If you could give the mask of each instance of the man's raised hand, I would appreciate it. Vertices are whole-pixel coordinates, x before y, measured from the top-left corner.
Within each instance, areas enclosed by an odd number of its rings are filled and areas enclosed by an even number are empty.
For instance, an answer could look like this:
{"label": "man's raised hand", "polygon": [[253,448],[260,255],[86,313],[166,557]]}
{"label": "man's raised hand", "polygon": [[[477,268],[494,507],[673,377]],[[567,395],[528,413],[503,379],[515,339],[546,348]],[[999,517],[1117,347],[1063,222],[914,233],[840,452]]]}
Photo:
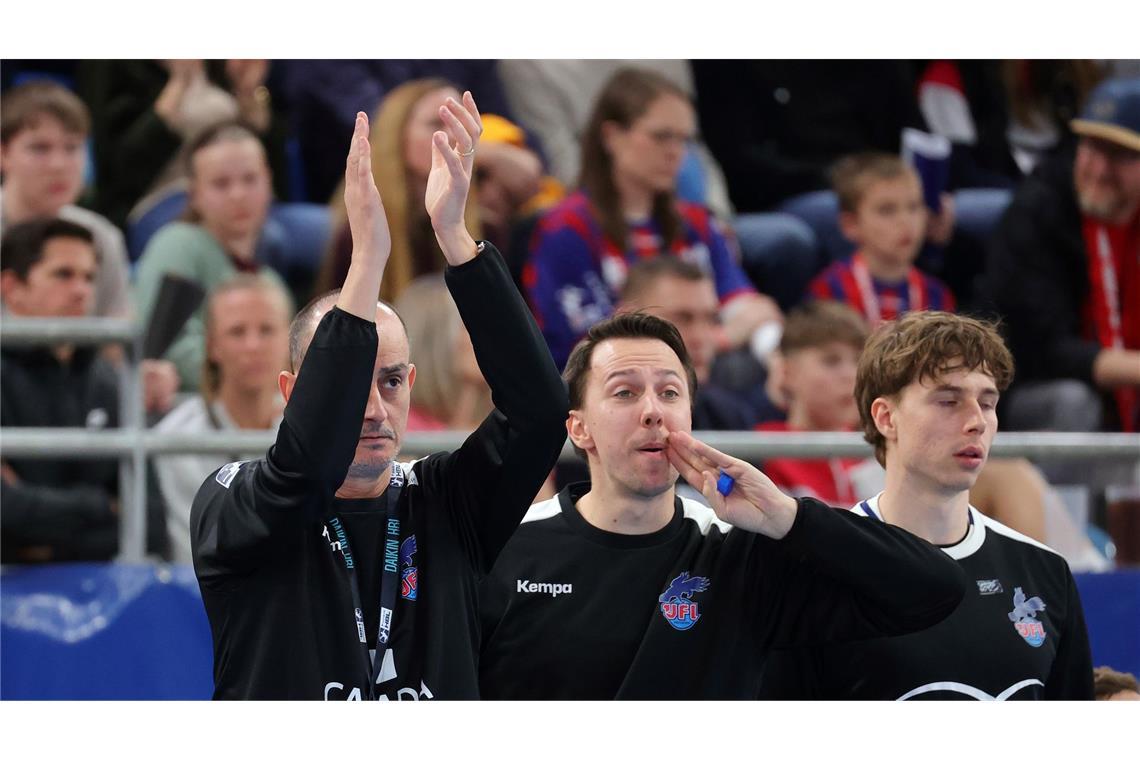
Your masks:
{"label": "man's raised hand", "polygon": [[475,243],[466,227],[464,213],[470,188],[474,162],[474,153],[483,130],[481,117],[470,92],[464,92],[462,104],[451,98],[438,110],[445,129],[434,133],[432,141],[432,161],[425,194],[425,206],[438,241],[449,264],[456,266],[475,256]]}
{"label": "man's raised hand", "polygon": [[381,271],[386,263],[391,249],[391,240],[388,225],[380,195],[376,186],[371,163],[371,147],[369,141],[369,121],[366,113],[358,112],[349,153],[346,164],[344,200],[353,243],[353,261],[362,256],[366,262],[379,264]]}
{"label": "man's raised hand", "polygon": [[368,118],[363,112],[358,112],[346,165],[344,199],[353,246],[349,269],[337,302],[338,308],[367,321],[375,321],[376,302],[380,289],[383,273],[391,251],[391,240],[383,205],[372,173]]}
{"label": "man's raised hand", "polygon": [[[725,454],[701,442],[684,432],[669,432],[666,452],[668,459],[690,485],[702,493],[719,518],[739,528],[777,539],[786,535],[793,524],[798,507],[794,499],[780,491],[767,476],[748,463]],[[721,470],[733,478],[735,483],[728,496],[722,495],[717,489],[717,483]]]}

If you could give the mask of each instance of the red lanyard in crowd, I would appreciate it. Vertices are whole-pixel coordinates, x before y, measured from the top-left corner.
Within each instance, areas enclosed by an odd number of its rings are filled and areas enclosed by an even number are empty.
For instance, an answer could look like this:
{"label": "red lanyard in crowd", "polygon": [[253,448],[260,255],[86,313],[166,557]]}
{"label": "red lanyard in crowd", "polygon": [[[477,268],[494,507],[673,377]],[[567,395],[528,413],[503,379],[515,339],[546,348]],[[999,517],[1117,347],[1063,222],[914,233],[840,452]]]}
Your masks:
{"label": "red lanyard in crowd", "polygon": [[[882,309],[868,268],[861,252],[856,252],[851,259],[851,270],[859,291],[861,306],[869,325],[873,328],[878,326],[883,320]],[[923,285],[921,275],[917,269],[912,266],[907,276],[908,292],[908,311],[921,311],[927,308],[923,296]]]}
{"label": "red lanyard in crowd", "polygon": [[[1105,226],[1086,217],[1084,227],[1084,236],[1089,258],[1091,328],[1097,341],[1105,348],[1126,349],[1122,312],[1120,275],[1109,234]],[[1123,432],[1135,431],[1138,402],[1136,389],[1131,387],[1119,387],[1113,392]],[[1136,251],[1123,251],[1124,255],[1135,255],[1140,257],[1140,248]]]}

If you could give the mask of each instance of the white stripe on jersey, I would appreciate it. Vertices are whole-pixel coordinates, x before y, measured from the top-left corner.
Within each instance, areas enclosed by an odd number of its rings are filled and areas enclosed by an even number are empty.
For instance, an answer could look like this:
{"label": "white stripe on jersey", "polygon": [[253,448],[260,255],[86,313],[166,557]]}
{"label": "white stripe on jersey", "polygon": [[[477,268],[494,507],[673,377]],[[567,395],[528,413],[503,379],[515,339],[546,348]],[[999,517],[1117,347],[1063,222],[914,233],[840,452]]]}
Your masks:
{"label": "white stripe on jersey", "polygon": [[[683,518],[694,521],[702,534],[707,535],[711,527],[715,525],[725,534],[732,529],[731,525],[718,519],[711,508],[701,503],[684,497],[680,497],[683,509]],[[533,504],[528,510],[521,523],[534,522],[558,516],[562,510],[558,495],[549,499]]]}
{"label": "white stripe on jersey", "polygon": [[984,520],[990,529],[1009,538],[1025,543],[1061,556],[1060,553],[1048,546],[1018,532],[1004,524],[997,521],[985,515],[981,515],[981,519]]}
{"label": "white stripe on jersey", "polygon": [[558,495],[544,501],[533,504],[524,516],[520,524],[530,522],[546,519],[557,516],[561,513],[561,504],[560,506]]}
{"label": "white stripe on jersey", "polygon": [[[956,544],[949,546],[940,547],[951,559],[960,560],[966,558],[979,550],[985,541],[986,519],[974,506],[970,505],[968,507],[973,518],[964,539]],[[863,507],[864,504],[873,512],[876,519],[884,522],[877,502],[883,493],[879,494],[854,506],[849,510],[861,516],[866,517]]]}
{"label": "white stripe on jersey", "polygon": [[[947,547],[941,547],[946,554],[955,560],[959,560],[971,555],[980,549],[985,540],[986,528],[1004,536],[1059,555],[1055,550],[1010,528],[1002,523],[981,513],[972,505],[968,506],[974,520],[966,536],[960,543]],[[881,492],[874,497],[852,507],[850,511],[865,517],[866,515],[862,507],[865,504],[881,522],[882,518],[877,502],[882,494]]]}
{"label": "white stripe on jersey", "polygon": [[717,518],[713,509],[703,503],[684,497],[680,497],[683,506],[684,518],[692,520],[696,523],[702,535],[707,535],[710,528],[714,525],[720,529],[723,534],[731,530],[733,526]]}

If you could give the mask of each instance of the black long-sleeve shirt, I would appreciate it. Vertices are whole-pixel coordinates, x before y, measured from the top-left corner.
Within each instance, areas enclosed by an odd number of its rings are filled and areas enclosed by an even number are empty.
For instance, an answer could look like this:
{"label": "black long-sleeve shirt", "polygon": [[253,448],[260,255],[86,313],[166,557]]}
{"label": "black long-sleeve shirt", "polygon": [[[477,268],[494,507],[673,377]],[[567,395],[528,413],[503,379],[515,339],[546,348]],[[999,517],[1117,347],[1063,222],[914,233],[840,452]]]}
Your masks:
{"label": "black long-sleeve shirt", "polygon": [[[1013,699],[1092,699],[1094,694],[1090,647],[1078,591],[1065,560],[1058,554],[971,508],[971,527],[965,539],[942,550],[964,569],[971,584],[964,600],[948,618],[925,630],[889,639],[877,639],[840,645],[794,649],[772,655],[765,677],[761,696],[782,699]],[[868,522],[881,520],[876,498],[856,506],[852,511],[866,516]],[[851,566],[852,575],[860,573],[862,568]]]}
{"label": "black long-sleeve shirt", "polygon": [[1073,184],[1074,151],[1066,150],[1044,162],[1020,186],[990,239],[986,272],[979,282],[985,307],[1003,318],[1008,341],[1016,362],[1019,381],[1073,378],[1093,385],[1093,364],[1103,346],[1085,335],[1083,313],[1089,291],[1087,252],[1082,233],[1082,218]]}
{"label": "black long-sleeve shirt", "polygon": [[[275,442],[264,459],[226,466],[206,480],[191,509],[191,532],[194,563],[214,640],[215,698],[362,699],[368,694],[368,673],[343,560],[335,533],[325,534],[326,521],[337,518],[349,539],[360,587],[368,649],[374,648],[378,628],[380,576],[385,554],[386,498],[343,500],[333,497],[353,459],[375,363],[377,340],[375,325],[334,308],[319,324],[298,377]],[[497,251],[487,244],[475,260],[447,270],[444,276],[466,326],[497,407],[459,449],[398,466],[404,484],[399,494],[401,590],[394,609],[390,649],[374,678],[380,699],[477,698],[477,582],[490,568],[554,464],[565,438],[566,391],[541,336]]]}
{"label": "black long-sleeve shirt", "polygon": [[484,699],[739,699],[756,697],[768,652],[782,647],[902,634],[928,627],[949,615],[962,599],[966,577],[950,559],[904,530],[838,511],[812,499],[799,499],[797,516],[789,533],[778,541],[724,524],[705,506],[678,496],[672,521],[658,532],[642,535],[615,534],[592,526],[579,513],[574,503],[590,486],[579,483],[533,507],[481,587],[484,640],[479,678]]}
{"label": "black long-sleeve shirt", "polygon": [[[49,547],[51,561],[103,561],[112,559],[119,550],[119,518],[114,506],[119,496],[118,460],[113,457],[102,459],[25,459],[3,457],[20,481],[14,484],[0,479],[0,555],[5,563],[26,561],[23,549]],[[61,361],[49,348],[6,348],[0,355],[0,427],[67,427],[97,430],[113,428],[119,425],[119,388],[114,369],[91,348],[78,348],[67,362]],[[164,504],[153,469],[147,466],[147,552],[164,556],[168,545]]]}

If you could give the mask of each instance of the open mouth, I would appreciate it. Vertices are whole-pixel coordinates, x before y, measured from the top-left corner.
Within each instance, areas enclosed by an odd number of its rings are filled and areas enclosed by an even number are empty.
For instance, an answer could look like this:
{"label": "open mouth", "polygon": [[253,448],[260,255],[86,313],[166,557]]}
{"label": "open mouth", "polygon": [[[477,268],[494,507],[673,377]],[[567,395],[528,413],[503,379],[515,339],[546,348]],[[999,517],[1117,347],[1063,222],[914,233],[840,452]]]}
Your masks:
{"label": "open mouth", "polygon": [[961,462],[971,466],[976,466],[981,464],[984,460],[984,452],[980,447],[974,446],[970,446],[959,451],[953,456]]}
{"label": "open mouth", "polygon": [[642,453],[663,458],[665,457],[665,451],[666,447],[663,442],[657,442],[638,447],[637,450]]}

